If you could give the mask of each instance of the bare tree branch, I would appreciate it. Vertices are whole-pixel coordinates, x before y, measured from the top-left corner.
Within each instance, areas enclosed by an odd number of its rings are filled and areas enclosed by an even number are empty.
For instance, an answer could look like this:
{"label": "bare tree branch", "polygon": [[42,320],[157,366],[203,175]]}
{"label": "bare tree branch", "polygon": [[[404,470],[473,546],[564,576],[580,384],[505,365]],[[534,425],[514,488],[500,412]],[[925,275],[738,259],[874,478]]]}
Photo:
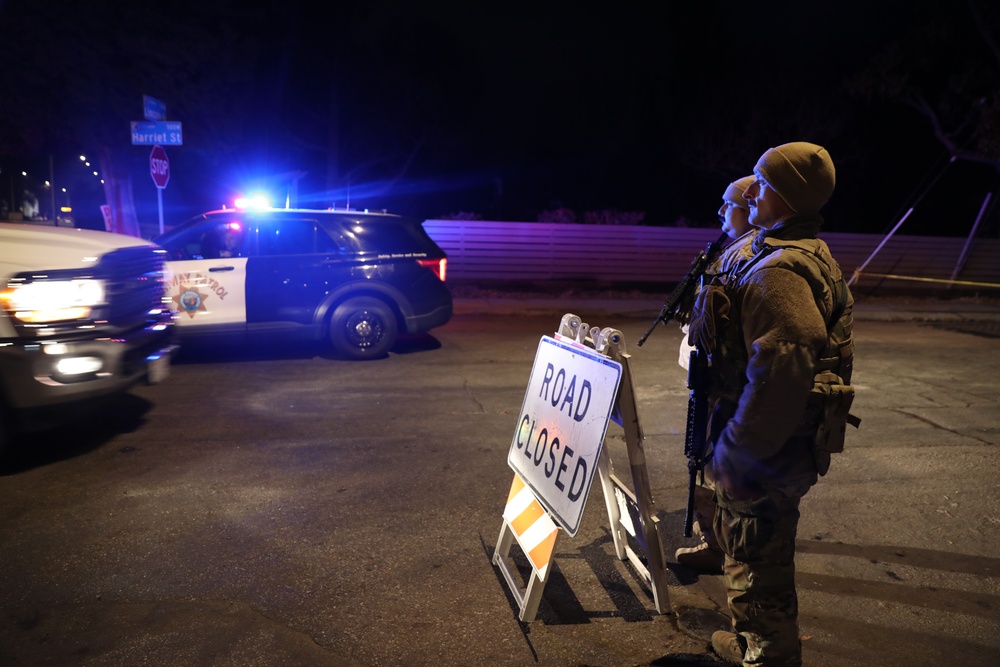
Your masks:
{"label": "bare tree branch", "polygon": [[976,0],[968,0],[968,5],[973,18],[973,21],[983,40],[991,52],[996,62],[998,69],[1000,69],[1000,46],[993,37],[993,33],[987,25],[975,1]]}

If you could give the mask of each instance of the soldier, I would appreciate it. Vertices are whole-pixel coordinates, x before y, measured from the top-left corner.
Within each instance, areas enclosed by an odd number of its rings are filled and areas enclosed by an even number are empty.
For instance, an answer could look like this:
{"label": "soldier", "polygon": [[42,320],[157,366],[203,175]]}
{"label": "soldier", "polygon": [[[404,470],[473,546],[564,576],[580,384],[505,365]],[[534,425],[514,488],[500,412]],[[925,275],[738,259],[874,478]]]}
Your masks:
{"label": "soldier", "polygon": [[756,178],[752,175],[748,175],[729,184],[722,197],[723,202],[718,211],[722,231],[726,232],[731,240],[725,247],[718,261],[709,269],[709,273],[716,273],[727,270],[731,262],[741,255],[752,239],[746,234],[754,229],[749,220],[749,205],[743,194]]}
{"label": "soldier", "polygon": [[725,554],[724,573],[733,632],[719,631],[712,636],[712,650],[730,662],[747,665],[801,665],[794,573],[794,550],[801,498],[829,468],[830,452],[840,451],[854,389],[849,386],[853,360],[852,317],[853,298],[825,242],[816,238],[823,219],[819,212],[834,191],[835,169],[827,150],[810,142],[794,142],[766,150],[754,168],[755,180],[744,193],[750,208],[749,222],[759,230],[750,247],[751,254],[702,289],[692,311],[690,330],[692,341],[709,354],[712,375],[710,435],[716,506],[713,527]]}
{"label": "soldier", "polygon": [[[726,272],[736,261],[747,257],[752,239],[752,227],[749,222],[749,205],[742,194],[756,178],[750,174],[730,183],[722,195],[722,204],[718,211],[722,231],[728,235],[729,239],[721,254],[706,271],[706,281],[712,275]],[[695,493],[695,511],[694,532],[702,538],[697,546],[676,549],[675,559],[678,563],[696,571],[708,574],[721,574],[724,556],[712,529],[712,518],[714,514],[714,506],[710,465],[705,468],[705,483],[697,487]],[[678,362],[684,369],[688,368],[692,347],[689,342],[687,324],[681,327],[685,334],[680,346]]]}

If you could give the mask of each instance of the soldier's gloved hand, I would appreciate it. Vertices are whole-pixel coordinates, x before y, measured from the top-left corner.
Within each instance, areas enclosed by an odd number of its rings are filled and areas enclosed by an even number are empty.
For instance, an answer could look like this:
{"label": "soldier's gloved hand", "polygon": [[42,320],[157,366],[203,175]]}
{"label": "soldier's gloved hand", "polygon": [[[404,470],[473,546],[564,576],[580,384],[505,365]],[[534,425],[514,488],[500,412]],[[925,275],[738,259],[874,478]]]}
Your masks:
{"label": "soldier's gloved hand", "polygon": [[712,460],[712,469],[715,480],[716,488],[722,491],[732,499],[741,501],[758,499],[766,495],[763,489],[749,479],[746,473],[748,466],[740,464],[740,455],[738,449],[724,442],[724,437],[714,444]]}
{"label": "soldier's gloved hand", "polygon": [[686,325],[690,322],[691,314],[695,299],[695,293],[688,293],[677,305],[673,318],[676,321],[681,325]]}

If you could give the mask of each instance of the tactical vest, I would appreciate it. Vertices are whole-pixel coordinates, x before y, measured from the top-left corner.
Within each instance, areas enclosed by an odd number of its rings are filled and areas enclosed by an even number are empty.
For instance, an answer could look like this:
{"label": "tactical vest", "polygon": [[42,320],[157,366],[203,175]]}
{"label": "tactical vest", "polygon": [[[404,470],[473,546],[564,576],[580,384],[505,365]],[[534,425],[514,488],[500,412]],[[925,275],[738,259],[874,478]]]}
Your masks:
{"label": "tactical vest", "polygon": [[849,412],[856,392],[850,384],[853,367],[853,350],[851,297],[839,267],[823,242],[816,239],[784,240],[768,237],[763,239],[762,248],[745,261],[733,263],[726,272],[713,276],[707,288],[700,292],[691,325],[691,340],[709,353],[712,365],[714,393],[717,399],[735,403],[746,384],[747,354],[740,324],[738,289],[744,279],[765,259],[770,259],[770,265],[791,270],[808,281],[816,304],[823,304],[828,291],[833,307],[826,319],[827,341],[817,360],[814,381],[805,416],[795,431],[796,435],[814,437],[817,469],[822,476],[829,470],[830,454],[843,451],[847,423],[858,427],[861,421]]}

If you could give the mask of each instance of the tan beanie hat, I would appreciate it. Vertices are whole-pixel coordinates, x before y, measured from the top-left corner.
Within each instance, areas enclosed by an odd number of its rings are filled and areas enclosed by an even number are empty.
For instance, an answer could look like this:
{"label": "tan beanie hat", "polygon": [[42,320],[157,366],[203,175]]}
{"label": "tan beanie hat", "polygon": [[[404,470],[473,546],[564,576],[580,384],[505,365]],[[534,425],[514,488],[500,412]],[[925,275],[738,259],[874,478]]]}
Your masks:
{"label": "tan beanie hat", "polygon": [[835,183],[835,170],[834,165],[826,149],[813,143],[805,142],[791,142],[768,150],[760,158],[754,168],[796,213],[816,213],[826,203],[834,191]]}
{"label": "tan beanie hat", "polygon": [[725,191],[722,197],[723,200],[734,204],[741,208],[749,211],[749,206],[743,194],[746,190],[755,180],[755,176],[749,175],[732,182]]}

